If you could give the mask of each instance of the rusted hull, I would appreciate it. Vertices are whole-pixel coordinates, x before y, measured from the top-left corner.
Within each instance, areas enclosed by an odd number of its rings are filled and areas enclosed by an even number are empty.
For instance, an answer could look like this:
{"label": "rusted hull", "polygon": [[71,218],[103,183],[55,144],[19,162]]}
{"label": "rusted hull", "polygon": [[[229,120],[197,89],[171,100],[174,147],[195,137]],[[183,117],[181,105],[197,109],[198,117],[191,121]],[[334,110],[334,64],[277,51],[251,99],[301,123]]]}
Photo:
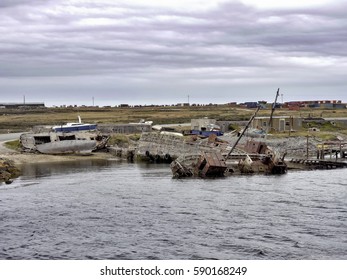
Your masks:
{"label": "rusted hull", "polygon": [[273,163],[265,164],[260,161],[255,161],[251,163],[253,164],[247,165],[241,163],[229,166],[229,169],[233,169],[234,173],[240,172],[242,174],[266,174],[270,175],[271,174],[273,175],[278,174],[278,175],[287,173],[287,166],[285,163],[275,164]]}
{"label": "rusted hull", "polygon": [[287,165],[284,161],[280,160],[273,161],[271,157],[267,156],[259,157],[252,159],[248,156],[242,160],[226,163],[220,155],[213,153],[204,153],[199,158],[194,161],[187,162],[183,160],[176,160],[171,163],[171,168],[174,178],[185,178],[189,177],[208,178],[222,177],[241,174],[263,174],[272,175],[278,174],[278,175],[287,173]]}
{"label": "rusted hull", "polygon": [[193,177],[193,171],[191,168],[191,166],[187,166],[183,164],[182,165],[179,161],[175,160],[170,165],[172,173],[174,178],[184,178]]}
{"label": "rusted hull", "polygon": [[227,170],[227,166],[226,165],[223,157],[220,153],[216,152],[204,152],[198,157],[194,158],[192,157],[184,159],[178,159],[172,162],[170,166],[173,174],[173,178],[181,178],[194,177],[207,178],[224,177]]}

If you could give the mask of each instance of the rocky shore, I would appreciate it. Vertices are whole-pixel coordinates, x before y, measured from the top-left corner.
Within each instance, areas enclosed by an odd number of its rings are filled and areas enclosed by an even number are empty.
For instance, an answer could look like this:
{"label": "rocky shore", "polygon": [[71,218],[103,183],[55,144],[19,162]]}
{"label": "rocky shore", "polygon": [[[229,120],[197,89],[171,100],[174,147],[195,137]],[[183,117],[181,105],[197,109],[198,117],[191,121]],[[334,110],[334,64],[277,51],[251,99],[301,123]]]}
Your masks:
{"label": "rocky shore", "polygon": [[[66,162],[93,158],[94,159],[110,159],[121,158],[117,153],[111,152],[118,149],[116,145],[109,153],[103,152],[94,153],[87,155],[52,155],[22,152],[9,149],[4,146],[4,142],[0,142],[0,181],[8,181],[20,174],[21,165],[33,163],[52,162]],[[144,154],[148,152],[154,155],[160,154],[169,154],[176,157],[183,153],[197,153],[196,147],[210,149],[208,139],[200,140],[193,143],[185,140],[181,137],[166,135],[162,135],[158,133],[145,133],[137,143],[133,145],[132,150],[137,151],[138,154]],[[286,159],[297,158],[306,158],[308,151],[310,159],[316,156],[317,145],[323,141],[314,137],[307,138],[302,136],[300,137],[276,138],[270,138],[266,139],[260,138],[255,140],[263,141],[274,150],[282,154],[286,153]],[[227,134],[220,138],[231,145],[236,141],[237,137],[233,134]],[[245,136],[240,142],[241,146],[249,139]]]}
{"label": "rocky shore", "polygon": [[20,170],[19,168],[15,166],[14,162],[8,159],[4,158],[0,158],[0,182],[4,182],[8,183],[11,182],[12,179],[19,176],[20,174]]}

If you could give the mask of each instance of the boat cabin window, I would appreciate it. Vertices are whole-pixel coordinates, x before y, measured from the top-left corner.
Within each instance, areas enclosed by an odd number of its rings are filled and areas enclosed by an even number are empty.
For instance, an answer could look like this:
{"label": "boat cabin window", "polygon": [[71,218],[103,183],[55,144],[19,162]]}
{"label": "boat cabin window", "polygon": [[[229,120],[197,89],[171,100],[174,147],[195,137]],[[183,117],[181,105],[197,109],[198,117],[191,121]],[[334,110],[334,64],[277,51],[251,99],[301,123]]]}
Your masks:
{"label": "boat cabin window", "polygon": [[67,136],[59,136],[59,140],[61,141],[68,140],[75,140],[76,139],[75,135],[71,135]]}
{"label": "boat cabin window", "polygon": [[36,145],[47,143],[51,142],[50,136],[34,136],[35,144]]}

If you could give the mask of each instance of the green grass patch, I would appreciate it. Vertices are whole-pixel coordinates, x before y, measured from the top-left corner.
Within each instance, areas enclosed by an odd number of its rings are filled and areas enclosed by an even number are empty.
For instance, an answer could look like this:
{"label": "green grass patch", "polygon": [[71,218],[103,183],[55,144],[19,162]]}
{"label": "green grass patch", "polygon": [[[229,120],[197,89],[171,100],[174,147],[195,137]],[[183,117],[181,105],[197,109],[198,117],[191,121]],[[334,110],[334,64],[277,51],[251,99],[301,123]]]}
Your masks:
{"label": "green grass patch", "polygon": [[132,140],[133,141],[137,142],[140,139],[141,135],[142,134],[112,134],[108,142],[108,145],[112,146],[116,146],[124,148],[128,147]]}
{"label": "green grass patch", "polygon": [[20,141],[18,140],[15,140],[11,141],[5,142],[4,146],[5,144],[5,148],[6,147],[13,150],[20,150],[21,148]]}
{"label": "green grass patch", "polygon": [[133,141],[138,141],[140,139],[141,135],[142,134],[132,134],[128,136],[129,139]]}
{"label": "green grass patch", "polygon": [[306,124],[303,127],[307,129],[311,128],[315,128],[313,127],[320,129],[322,131],[338,131],[342,129],[343,127],[341,125],[337,124],[333,124],[330,122],[325,122],[321,123],[317,122],[310,122]]}
{"label": "green grass patch", "polygon": [[127,146],[129,144],[129,140],[127,136],[123,134],[115,134],[111,136],[108,142],[109,145],[114,146],[116,145],[122,147]]}

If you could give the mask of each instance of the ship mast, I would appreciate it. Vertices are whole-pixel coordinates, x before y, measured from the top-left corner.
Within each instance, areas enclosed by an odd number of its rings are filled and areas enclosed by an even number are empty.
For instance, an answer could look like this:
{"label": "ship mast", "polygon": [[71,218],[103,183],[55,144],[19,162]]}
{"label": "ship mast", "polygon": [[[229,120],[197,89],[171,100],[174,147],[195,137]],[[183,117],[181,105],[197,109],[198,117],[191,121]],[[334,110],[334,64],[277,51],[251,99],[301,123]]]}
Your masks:
{"label": "ship mast", "polygon": [[279,92],[280,88],[278,88],[275,99],[274,103],[273,103],[271,112],[268,125],[266,130],[266,134],[265,136],[266,138],[269,131],[269,129],[271,133],[273,122],[273,114],[275,110],[276,105],[279,94]]}
{"label": "ship mast", "polygon": [[260,106],[258,106],[256,111],[252,116],[248,122],[246,126],[243,130],[238,138],[227,155],[225,158],[226,160],[229,157],[234,150],[237,145],[246,131],[253,120],[256,116],[259,110],[260,110]]}

